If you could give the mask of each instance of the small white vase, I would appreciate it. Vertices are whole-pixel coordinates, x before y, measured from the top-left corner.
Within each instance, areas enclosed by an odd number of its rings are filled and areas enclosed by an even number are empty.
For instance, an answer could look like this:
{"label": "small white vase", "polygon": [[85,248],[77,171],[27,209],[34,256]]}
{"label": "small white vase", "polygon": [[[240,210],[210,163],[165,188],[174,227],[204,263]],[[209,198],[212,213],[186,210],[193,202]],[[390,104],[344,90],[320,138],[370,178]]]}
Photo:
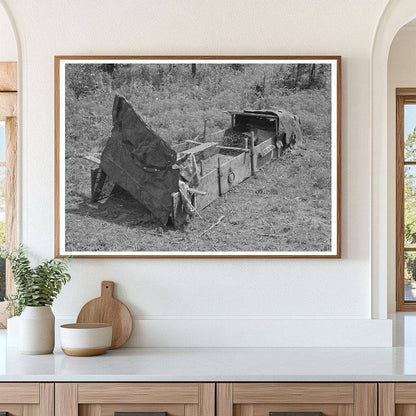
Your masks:
{"label": "small white vase", "polygon": [[40,354],[48,354],[53,352],[55,340],[55,336],[54,332],[55,326],[55,318],[50,306],[28,306],[27,305],[20,316],[19,323],[19,351],[23,354],[31,354],[35,355]]}

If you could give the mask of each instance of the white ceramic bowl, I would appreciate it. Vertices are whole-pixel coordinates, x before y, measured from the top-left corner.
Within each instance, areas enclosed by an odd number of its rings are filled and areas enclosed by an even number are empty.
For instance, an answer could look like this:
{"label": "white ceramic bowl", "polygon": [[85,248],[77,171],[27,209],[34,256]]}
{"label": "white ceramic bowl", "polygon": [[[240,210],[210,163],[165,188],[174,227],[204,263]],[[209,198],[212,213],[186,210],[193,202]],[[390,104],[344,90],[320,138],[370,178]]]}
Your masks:
{"label": "white ceramic bowl", "polygon": [[60,330],[61,348],[67,355],[76,356],[90,356],[103,354],[111,347],[112,335],[112,327],[110,324],[100,323],[75,323],[69,324],[61,325]]}

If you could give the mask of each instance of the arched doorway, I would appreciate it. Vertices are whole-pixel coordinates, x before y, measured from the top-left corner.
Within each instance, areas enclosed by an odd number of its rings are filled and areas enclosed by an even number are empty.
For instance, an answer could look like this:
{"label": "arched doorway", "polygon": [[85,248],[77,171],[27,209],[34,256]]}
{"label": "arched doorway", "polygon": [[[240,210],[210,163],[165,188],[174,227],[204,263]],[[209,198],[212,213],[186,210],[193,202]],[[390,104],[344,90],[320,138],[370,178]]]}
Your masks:
{"label": "arched doorway", "polygon": [[393,0],[388,3],[381,17],[375,34],[371,56],[371,131],[372,155],[371,165],[372,183],[371,227],[372,231],[371,241],[372,275],[372,318],[377,319],[387,319],[387,308],[389,273],[391,269],[391,262],[395,255],[391,243],[391,224],[395,217],[395,209],[391,208],[392,189],[389,185],[389,175],[391,175],[391,156],[388,151],[389,147],[389,140],[395,140],[388,135],[388,58],[391,45],[396,34],[400,28],[416,17],[416,3],[412,0]]}

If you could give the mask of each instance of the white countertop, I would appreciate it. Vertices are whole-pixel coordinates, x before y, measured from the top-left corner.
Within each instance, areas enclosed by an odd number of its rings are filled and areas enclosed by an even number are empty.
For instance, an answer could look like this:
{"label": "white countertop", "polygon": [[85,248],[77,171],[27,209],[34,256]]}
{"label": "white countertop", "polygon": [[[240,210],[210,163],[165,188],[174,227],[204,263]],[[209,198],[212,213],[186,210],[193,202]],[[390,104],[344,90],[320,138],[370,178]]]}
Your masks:
{"label": "white countertop", "polygon": [[137,382],[144,381],[203,381],[210,382],[233,381],[398,381],[416,381],[416,347],[379,348],[124,348],[110,351],[104,355],[95,357],[70,357],[57,350],[55,354],[32,356],[19,354],[15,349],[7,349],[5,341],[5,331],[0,331],[0,381],[74,382],[79,381]]}
{"label": "white countertop", "polygon": [[58,348],[51,355],[20,355],[16,348],[6,348],[6,330],[0,330],[0,382],[156,382],[218,382],[233,381],[272,382],[355,381],[384,382],[391,381],[416,381],[416,314],[393,314],[395,347],[391,348],[125,348],[109,351],[105,355],[94,357],[68,357]]}

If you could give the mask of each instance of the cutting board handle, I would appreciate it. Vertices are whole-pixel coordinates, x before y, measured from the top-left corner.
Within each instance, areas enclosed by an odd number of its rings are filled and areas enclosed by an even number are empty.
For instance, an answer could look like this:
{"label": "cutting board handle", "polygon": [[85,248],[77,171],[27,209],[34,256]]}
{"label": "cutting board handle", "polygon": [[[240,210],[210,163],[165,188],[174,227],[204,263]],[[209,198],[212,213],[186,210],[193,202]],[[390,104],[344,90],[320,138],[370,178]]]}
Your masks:
{"label": "cutting board handle", "polygon": [[114,286],[115,286],[114,282],[110,281],[102,281],[101,284],[101,297],[113,297]]}

